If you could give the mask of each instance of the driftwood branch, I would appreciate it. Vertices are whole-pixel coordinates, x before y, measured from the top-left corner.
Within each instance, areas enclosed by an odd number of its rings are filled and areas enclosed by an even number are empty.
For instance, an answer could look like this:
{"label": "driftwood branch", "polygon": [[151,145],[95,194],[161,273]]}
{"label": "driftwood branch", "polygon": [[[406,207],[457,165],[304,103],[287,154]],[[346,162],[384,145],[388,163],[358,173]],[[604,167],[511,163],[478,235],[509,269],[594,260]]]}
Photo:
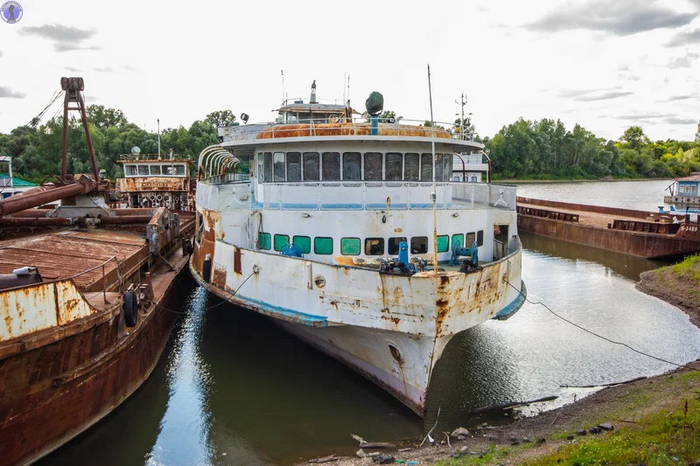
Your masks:
{"label": "driftwood branch", "polygon": [[496,405],[485,407],[479,408],[473,411],[472,410],[472,414],[482,413],[490,411],[499,410],[503,410],[512,409],[516,407],[523,406],[539,402],[551,401],[556,399],[559,397],[553,395],[529,401],[514,402],[500,405]]}
{"label": "driftwood branch", "polygon": [[426,439],[431,438],[430,436],[433,431],[436,427],[438,423],[439,419],[440,412],[440,408],[439,406],[437,413],[436,420],[434,425],[427,434],[425,438],[423,440],[420,445],[422,447]]}
{"label": "driftwood branch", "polygon": [[584,385],[560,385],[560,388],[590,388],[607,387],[627,384],[647,379],[646,375],[625,381],[621,382],[616,382],[604,384]]}

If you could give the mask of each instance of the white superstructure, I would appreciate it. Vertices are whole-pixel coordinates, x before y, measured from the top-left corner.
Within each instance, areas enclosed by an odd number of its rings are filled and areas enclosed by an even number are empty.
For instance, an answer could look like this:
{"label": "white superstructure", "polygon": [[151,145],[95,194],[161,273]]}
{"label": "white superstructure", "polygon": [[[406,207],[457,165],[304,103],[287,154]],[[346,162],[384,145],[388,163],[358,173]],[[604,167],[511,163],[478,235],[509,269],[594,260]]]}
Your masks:
{"label": "white superstructure", "polygon": [[[197,280],[218,296],[271,317],[289,331],[369,377],[421,415],[425,413],[427,388],[435,364],[452,335],[492,318],[510,316],[524,301],[524,288],[521,282],[521,247],[517,232],[514,187],[481,183],[452,182],[453,154],[482,150],[482,144],[453,138],[447,131],[395,123],[375,125],[353,121],[349,107],[321,104],[297,104],[312,119],[288,118],[294,108],[281,107],[282,123],[233,127],[221,132],[223,143],[205,149],[200,156],[196,203],[198,224],[191,269]],[[470,262],[478,251],[478,266]],[[470,263],[453,263],[468,256]]]}

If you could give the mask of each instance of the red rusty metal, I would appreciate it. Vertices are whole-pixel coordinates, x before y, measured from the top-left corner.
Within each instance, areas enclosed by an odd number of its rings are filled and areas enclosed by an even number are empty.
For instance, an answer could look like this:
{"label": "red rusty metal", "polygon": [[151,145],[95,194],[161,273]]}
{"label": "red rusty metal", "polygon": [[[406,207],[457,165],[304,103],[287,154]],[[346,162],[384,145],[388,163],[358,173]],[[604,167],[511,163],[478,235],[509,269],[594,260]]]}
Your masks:
{"label": "red rusty metal", "polygon": [[[86,136],[88,151],[93,170],[93,180],[98,181],[99,179],[97,166],[95,158],[93,145],[89,128],[85,104],[82,94],[84,87],[84,82],[83,78],[77,77],[72,77],[68,78],[64,77],[61,80],[61,88],[65,91],[64,106],[62,153],[62,179],[65,180],[67,176],[66,170],[67,156],[67,149],[68,127],[69,123],[68,116],[68,110],[75,110],[79,111]],[[70,107],[70,103],[76,103],[78,107]]]}
{"label": "red rusty metal", "polygon": [[59,186],[41,186],[27,191],[21,194],[9,197],[0,201],[0,217],[35,207],[69,197],[86,193],[96,188],[96,183],[85,181]]}
{"label": "red rusty metal", "polygon": [[151,215],[120,215],[116,216],[106,216],[100,217],[101,223],[106,224],[132,224],[136,223],[143,224],[147,224],[151,221],[152,217]]}
{"label": "red rusty metal", "polygon": [[72,219],[66,218],[35,217],[21,217],[17,218],[11,217],[0,218],[0,227],[46,226],[65,226],[70,225],[73,223]]}

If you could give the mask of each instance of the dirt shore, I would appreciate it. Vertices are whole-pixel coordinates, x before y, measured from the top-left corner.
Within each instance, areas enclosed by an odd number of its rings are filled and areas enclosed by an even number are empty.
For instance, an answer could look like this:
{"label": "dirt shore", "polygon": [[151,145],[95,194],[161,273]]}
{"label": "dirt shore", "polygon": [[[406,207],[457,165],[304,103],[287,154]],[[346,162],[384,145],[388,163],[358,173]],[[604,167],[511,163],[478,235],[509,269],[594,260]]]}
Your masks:
{"label": "dirt shore", "polygon": [[[587,431],[587,436],[605,436],[610,434],[604,430],[599,433],[588,433],[590,429],[602,424],[610,424],[619,430],[636,424],[644,417],[656,412],[667,412],[681,407],[686,399],[698,396],[694,392],[700,385],[700,359],[672,372],[654,377],[605,388],[575,403],[532,417],[518,420],[508,425],[496,427],[484,426],[472,431],[465,440],[450,439],[450,444],[425,445],[419,448],[420,439],[398,448],[411,450],[380,452],[391,455],[405,463],[410,461],[414,464],[428,464],[439,463],[460,464],[463,460],[455,460],[457,449],[465,450],[461,457],[466,464],[469,457],[476,458],[484,454],[496,452],[497,460],[478,463],[488,464],[516,465],[556,452],[560,447],[579,441],[583,430]],[[639,290],[660,298],[684,310],[690,317],[694,325],[700,326],[700,301],[695,293],[689,293],[689,289],[697,291],[698,287],[693,281],[680,277],[669,267],[643,273],[637,286]],[[343,465],[375,465],[373,458],[346,457],[332,460],[328,464]],[[443,433],[433,433],[438,442],[446,440]],[[383,439],[366,439],[378,442]]]}

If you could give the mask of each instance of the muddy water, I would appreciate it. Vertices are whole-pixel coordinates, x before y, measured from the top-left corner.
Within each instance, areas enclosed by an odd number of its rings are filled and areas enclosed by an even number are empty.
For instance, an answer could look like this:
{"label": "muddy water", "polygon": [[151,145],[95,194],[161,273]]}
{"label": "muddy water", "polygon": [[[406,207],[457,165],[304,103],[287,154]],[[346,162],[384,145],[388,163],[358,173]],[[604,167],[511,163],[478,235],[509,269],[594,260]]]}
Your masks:
{"label": "muddy water", "polygon": [[[533,407],[532,411],[547,409],[585,395],[591,390],[566,388],[561,386],[606,383],[665,372],[673,367],[599,339],[563,321],[540,306],[527,304],[507,322],[493,321],[459,334],[448,346],[435,371],[429,398],[430,415],[423,421],[383,391],[335,361],[316,352],[256,314],[224,304],[194,286],[188,301],[181,306],[188,313],[182,318],[156,371],[137,393],[105,420],[50,456],[41,464],[160,465],[227,464],[283,464],[332,453],[351,453],[356,450],[350,432],[372,440],[393,441],[416,437],[431,429],[439,406],[441,431],[460,425],[467,427],[493,418],[469,415],[475,408],[554,395],[560,397],[552,403]],[[633,289],[640,272],[657,267],[659,263],[524,234],[523,276],[532,301],[544,301],[558,314],[606,337],[622,341],[650,354],[680,363],[700,358],[700,332],[680,310]]]}

